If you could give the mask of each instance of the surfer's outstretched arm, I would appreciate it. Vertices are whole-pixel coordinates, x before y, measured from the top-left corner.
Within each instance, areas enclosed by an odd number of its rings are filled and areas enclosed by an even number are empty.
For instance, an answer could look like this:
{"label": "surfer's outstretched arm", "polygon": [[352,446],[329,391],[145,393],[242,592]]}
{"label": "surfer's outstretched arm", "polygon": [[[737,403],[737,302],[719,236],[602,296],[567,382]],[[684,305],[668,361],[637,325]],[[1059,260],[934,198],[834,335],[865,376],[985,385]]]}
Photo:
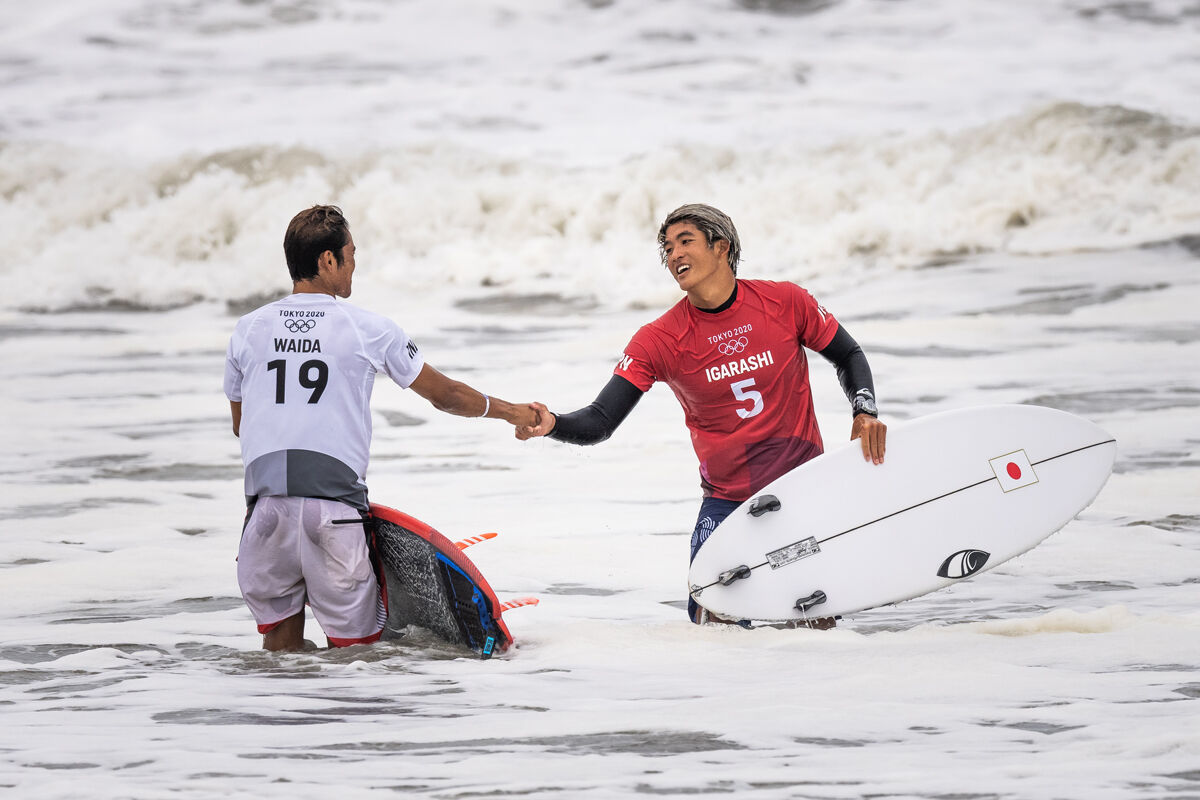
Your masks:
{"label": "surfer's outstretched arm", "polygon": [[614,375],[591,404],[579,410],[557,416],[541,403],[533,403],[530,407],[538,414],[538,423],[532,426],[517,426],[516,437],[522,440],[547,435],[560,442],[583,445],[596,444],[609,438],[638,402],[644,393],[625,378]]}
{"label": "surfer's outstretched arm", "polygon": [[451,379],[426,363],[409,387],[440,411],[454,415],[469,417],[487,417],[501,419],[518,426],[538,424],[536,412],[527,405],[518,405],[486,395],[462,382]]}

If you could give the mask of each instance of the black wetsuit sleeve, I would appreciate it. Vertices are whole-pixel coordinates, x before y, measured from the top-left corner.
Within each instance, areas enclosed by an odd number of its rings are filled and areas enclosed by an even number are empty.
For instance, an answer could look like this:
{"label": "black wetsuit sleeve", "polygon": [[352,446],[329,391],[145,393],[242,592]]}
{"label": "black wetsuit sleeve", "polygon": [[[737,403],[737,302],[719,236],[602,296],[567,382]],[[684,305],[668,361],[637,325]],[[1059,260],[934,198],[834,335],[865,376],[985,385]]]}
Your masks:
{"label": "black wetsuit sleeve", "polygon": [[871,370],[864,352],[856,341],[841,325],[828,345],[820,353],[836,367],[838,378],[844,392],[856,413],[865,412],[875,415],[875,392]]}
{"label": "black wetsuit sleeve", "polygon": [[570,444],[587,445],[599,443],[609,438],[638,402],[644,393],[625,378],[614,375],[591,404],[584,408],[565,414],[556,414],[555,428],[548,434],[550,438]]}

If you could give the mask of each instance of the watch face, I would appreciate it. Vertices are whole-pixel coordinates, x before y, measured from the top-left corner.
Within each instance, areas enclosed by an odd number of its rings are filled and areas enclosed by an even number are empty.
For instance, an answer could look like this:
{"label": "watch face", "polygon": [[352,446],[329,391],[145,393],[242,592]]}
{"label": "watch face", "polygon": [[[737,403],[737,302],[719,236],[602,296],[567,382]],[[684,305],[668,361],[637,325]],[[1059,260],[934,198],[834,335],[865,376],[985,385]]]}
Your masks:
{"label": "watch face", "polygon": [[856,396],[854,400],[853,407],[856,413],[865,413],[873,415],[877,415],[877,408],[875,403],[871,397],[864,393]]}

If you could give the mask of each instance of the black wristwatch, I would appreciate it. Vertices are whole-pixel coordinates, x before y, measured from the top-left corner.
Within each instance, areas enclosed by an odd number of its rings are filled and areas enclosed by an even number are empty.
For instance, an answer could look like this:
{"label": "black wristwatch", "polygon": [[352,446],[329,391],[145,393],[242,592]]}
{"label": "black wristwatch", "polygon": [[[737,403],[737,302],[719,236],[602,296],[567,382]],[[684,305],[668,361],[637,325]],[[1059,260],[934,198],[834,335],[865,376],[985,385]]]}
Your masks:
{"label": "black wristwatch", "polygon": [[859,414],[867,414],[873,417],[878,417],[878,410],[873,396],[870,390],[866,389],[860,389],[855,395],[852,401],[852,407],[855,417]]}

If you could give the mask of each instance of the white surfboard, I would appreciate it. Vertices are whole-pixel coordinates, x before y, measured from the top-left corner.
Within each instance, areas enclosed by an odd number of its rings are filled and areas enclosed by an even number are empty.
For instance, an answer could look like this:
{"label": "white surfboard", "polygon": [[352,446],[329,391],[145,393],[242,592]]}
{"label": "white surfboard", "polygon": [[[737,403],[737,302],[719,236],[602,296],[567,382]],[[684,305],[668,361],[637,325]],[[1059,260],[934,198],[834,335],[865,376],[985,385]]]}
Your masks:
{"label": "white surfboard", "polygon": [[889,426],[885,462],[878,466],[864,460],[859,442],[852,442],[804,464],[768,485],[721,523],[696,555],[689,573],[690,592],[699,605],[724,617],[765,621],[784,621],[843,615],[916,597],[992,568],[1034,547],[1091,503],[1110,475],[1116,455],[1116,440],[1095,424],[1059,410],[1027,405],[1004,405],[955,410]]}

